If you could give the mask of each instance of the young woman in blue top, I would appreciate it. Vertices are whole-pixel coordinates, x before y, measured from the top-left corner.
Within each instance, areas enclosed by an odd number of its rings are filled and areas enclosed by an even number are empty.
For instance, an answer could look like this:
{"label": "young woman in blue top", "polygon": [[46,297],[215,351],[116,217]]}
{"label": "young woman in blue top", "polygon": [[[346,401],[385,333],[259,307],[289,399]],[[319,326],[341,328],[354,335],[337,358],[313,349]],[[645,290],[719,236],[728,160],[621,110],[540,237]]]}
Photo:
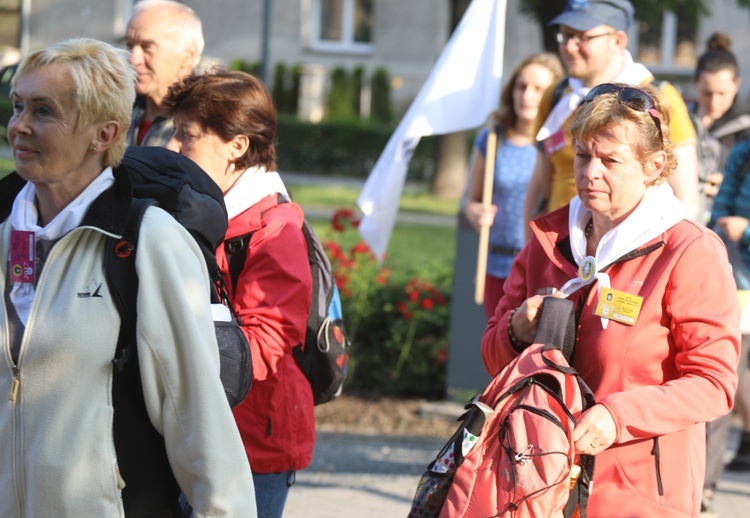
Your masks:
{"label": "young woman in blue top", "polygon": [[[563,76],[563,70],[559,60],[554,54],[538,53],[527,58],[517,66],[501,93],[499,110],[492,114],[488,125],[479,132],[476,139],[467,199],[463,210],[469,222],[478,230],[481,224],[491,223],[484,302],[484,307],[488,318],[493,314],[496,306],[503,294],[503,284],[516,254],[524,244],[523,209],[525,194],[534,166],[537,152],[534,142],[533,130],[539,103],[546,88]],[[492,207],[489,211],[481,205],[488,135],[491,125],[496,125],[498,133],[498,143],[495,162]]]}

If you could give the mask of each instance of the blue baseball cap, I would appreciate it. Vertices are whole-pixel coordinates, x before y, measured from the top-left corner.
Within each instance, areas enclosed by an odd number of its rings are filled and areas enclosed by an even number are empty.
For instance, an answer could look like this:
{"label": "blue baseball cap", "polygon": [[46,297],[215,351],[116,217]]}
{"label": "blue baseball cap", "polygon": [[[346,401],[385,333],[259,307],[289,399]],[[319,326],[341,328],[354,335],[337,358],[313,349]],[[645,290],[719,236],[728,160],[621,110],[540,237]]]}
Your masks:
{"label": "blue baseball cap", "polygon": [[548,25],[565,25],[577,31],[585,32],[600,25],[608,25],[616,30],[627,31],[632,23],[634,14],[634,8],[628,0],[569,0],[564,12],[552,20]]}

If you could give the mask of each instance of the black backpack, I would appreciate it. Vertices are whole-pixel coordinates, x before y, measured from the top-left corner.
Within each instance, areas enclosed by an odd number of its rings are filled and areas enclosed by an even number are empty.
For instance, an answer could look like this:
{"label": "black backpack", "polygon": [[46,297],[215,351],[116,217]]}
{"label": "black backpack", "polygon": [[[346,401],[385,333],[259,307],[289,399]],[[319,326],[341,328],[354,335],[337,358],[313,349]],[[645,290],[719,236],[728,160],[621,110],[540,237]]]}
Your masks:
{"label": "black backpack", "polygon": [[208,175],[190,159],[163,148],[133,146],[128,148],[119,168],[127,172],[131,181],[134,196],[122,240],[110,238],[105,259],[105,269],[108,285],[112,292],[122,320],[121,331],[114,362],[118,372],[136,355],[135,336],[135,313],[138,286],[135,264],[138,236],[141,220],[148,206],[155,204],[170,214],[189,232],[201,249],[213,287],[211,298],[212,304],[225,304],[234,318],[228,322],[214,321],[220,358],[220,375],[229,404],[234,407],[244,399],[252,383],[252,367],[248,341],[240,328],[241,322],[228,297],[226,288],[215,258],[215,249],[223,240],[227,227],[227,218],[222,191]]}
{"label": "black backpack", "polygon": [[[348,368],[350,344],[344,331],[340,297],[335,281],[331,265],[319,239],[307,221],[303,222],[302,230],[307,244],[309,262],[313,279],[311,312],[308,319],[305,343],[297,345],[293,350],[293,356],[296,362],[311,385],[315,405],[323,404],[336,398],[341,394]],[[232,285],[236,286],[245,261],[253,232],[225,241],[224,246]],[[279,193],[276,203],[287,203],[291,201],[285,196]]]}

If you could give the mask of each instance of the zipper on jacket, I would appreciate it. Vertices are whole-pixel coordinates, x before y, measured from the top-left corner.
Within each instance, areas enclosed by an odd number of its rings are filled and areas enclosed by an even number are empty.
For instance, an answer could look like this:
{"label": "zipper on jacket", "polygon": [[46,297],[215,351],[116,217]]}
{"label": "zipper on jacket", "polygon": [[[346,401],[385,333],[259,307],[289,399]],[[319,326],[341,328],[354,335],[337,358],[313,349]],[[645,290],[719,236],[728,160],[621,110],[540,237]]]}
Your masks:
{"label": "zipper on jacket", "polygon": [[114,464],[115,472],[117,480],[117,485],[119,490],[121,491],[126,487],[126,483],[125,482],[121,475],[118,464],[117,459],[115,459]]}
{"label": "zipper on jacket", "polygon": [[658,492],[661,497],[664,493],[661,475],[660,468],[660,454],[658,441],[658,437],[654,437],[654,445],[650,454],[654,455],[655,460],[656,476],[658,488]]}
{"label": "zipper on jacket", "polygon": [[13,380],[11,384],[11,387],[8,399],[13,402],[15,402],[19,391],[20,385],[20,371],[18,367],[14,365],[13,370]]}

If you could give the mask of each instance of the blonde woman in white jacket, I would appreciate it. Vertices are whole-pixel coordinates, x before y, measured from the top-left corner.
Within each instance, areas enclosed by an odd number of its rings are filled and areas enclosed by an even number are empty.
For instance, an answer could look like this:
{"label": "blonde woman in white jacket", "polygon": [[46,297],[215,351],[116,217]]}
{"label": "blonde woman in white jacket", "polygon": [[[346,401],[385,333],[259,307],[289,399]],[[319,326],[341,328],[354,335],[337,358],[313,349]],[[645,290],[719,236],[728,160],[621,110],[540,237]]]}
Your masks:
{"label": "blonde woman in white jacket", "polygon": [[137,466],[150,460],[139,458],[139,444],[130,444],[128,459],[119,458],[113,435],[118,422],[113,408],[113,358],[121,321],[104,278],[105,240],[121,232],[131,199],[129,179],[112,171],[123,156],[134,96],[135,73],[126,52],[94,40],[77,38],[31,53],[21,62],[12,84],[13,114],[7,130],[18,175],[28,182],[16,197],[10,217],[0,227],[0,282],[4,295],[0,300],[0,394],[0,502],[0,516],[55,517],[171,516],[181,488],[199,516],[255,516],[255,506],[250,468],[218,375],[218,354],[209,305],[209,281],[200,251],[188,233],[163,210],[150,206],[142,221],[136,265],[139,283],[136,330],[140,383],[132,392],[146,402],[144,417],[161,436],[171,472],[154,497],[143,498],[140,482],[120,469],[124,462]]}

